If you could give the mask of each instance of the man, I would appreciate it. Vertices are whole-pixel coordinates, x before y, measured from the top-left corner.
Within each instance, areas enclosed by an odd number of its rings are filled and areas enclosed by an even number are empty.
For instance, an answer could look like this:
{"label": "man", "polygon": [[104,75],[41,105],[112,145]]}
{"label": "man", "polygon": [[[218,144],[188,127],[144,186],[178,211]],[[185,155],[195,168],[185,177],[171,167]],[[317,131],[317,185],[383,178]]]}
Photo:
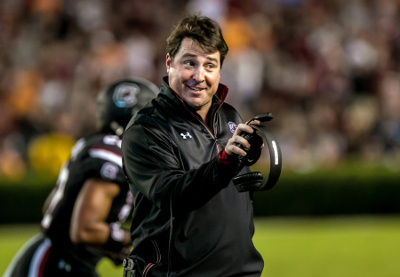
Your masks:
{"label": "man", "polygon": [[98,276],[95,269],[99,261],[104,257],[110,258],[115,264],[120,265],[129,252],[131,245],[129,232],[121,227],[131,210],[132,198],[122,167],[121,137],[126,126],[134,112],[156,96],[158,89],[152,82],[139,78],[117,81],[104,88],[97,97],[96,117],[98,132],[79,140],[73,148],[69,159],[62,168],[56,185],[46,201],[44,208],[45,213],[41,223],[42,232],[31,239],[15,258],[6,272],[4,276],[23,277]]}
{"label": "man", "polygon": [[[253,133],[253,128],[243,123],[239,115],[233,107],[224,102],[228,91],[227,87],[219,83],[221,67],[228,50],[218,23],[206,17],[193,15],[183,18],[175,28],[167,40],[166,68],[168,76],[164,78],[158,97],[137,113],[127,128],[122,142],[123,164],[133,194],[135,206],[132,219],[131,234],[133,249],[128,259],[124,260],[125,276],[260,276],[263,268],[263,259],[252,243],[252,238],[254,231],[251,196],[249,192],[239,193],[230,180],[242,169],[239,157],[247,155],[245,150],[252,147],[240,134],[244,132]],[[259,121],[251,122],[258,125]]]}

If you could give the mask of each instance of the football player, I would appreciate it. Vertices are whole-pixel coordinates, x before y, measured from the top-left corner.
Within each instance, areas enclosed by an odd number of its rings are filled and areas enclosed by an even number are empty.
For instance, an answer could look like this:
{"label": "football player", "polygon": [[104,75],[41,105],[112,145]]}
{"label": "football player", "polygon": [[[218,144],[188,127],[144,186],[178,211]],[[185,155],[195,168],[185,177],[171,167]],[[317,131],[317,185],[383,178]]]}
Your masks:
{"label": "football player", "polygon": [[132,203],[132,197],[122,167],[121,139],[125,127],[131,118],[137,111],[158,94],[158,87],[147,80],[139,78],[131,78],[117,81],[105,87],[97,96],[96,119],[98,132],[78,140],[71,152],[69,160],[65,162],[60,172],[56,185],[48,197],[44,205],[44,214],[41,224],[42,231],[27,242],[16,255],[6,271],[4,277],[24,277],[99,276],[96,270],[97,263],[104,257],[111,259],[116,265],[120,265],[129,252],[131,246],[130,233],[121,226],[131,211]]}

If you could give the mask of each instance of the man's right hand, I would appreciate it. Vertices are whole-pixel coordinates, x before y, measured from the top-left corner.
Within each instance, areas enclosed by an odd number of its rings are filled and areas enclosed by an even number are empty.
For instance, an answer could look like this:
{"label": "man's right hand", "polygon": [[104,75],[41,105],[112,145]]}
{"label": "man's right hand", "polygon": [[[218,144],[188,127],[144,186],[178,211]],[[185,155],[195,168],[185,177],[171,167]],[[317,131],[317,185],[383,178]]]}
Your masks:
{"label": "man's right hand", "polygon": [[[233,135],[228,141],[227,145],[225,147],[225,152],[229,155],[236,155],[243,156],[243,157],[247,155],[247,152],[243,149],[250,149],[251,145],[250,144],[245,138],[241,136],[243,132],[252,133],[254,132],[253,128],[246,124],[242,123],[237,126],[237,127],[234,134]],[[249,124],[255,125],[259,125],[260,121],[256,120],[252,120],[254,121],[249,122]],[[242,147],[239,146],[241,145]]]}

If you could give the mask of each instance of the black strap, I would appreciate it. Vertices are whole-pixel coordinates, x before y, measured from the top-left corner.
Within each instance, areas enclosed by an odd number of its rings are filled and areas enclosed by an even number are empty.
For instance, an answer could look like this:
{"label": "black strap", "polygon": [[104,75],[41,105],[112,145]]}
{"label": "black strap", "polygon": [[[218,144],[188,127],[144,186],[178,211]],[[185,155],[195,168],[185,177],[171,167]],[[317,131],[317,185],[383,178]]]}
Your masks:
{"label": "black strap", "polygon": [[280,176],[282,167],[282,156],[280,147],[275,137],[271,131],[267,127],[262,125],[255,126],[256,129],[259,129],[260,133],[264,136],[263,139],[267,146],[269,150],[270,156],[270,168],[268,178],[264,182],[260,190],[268,190],[272,188],[277,182]]}

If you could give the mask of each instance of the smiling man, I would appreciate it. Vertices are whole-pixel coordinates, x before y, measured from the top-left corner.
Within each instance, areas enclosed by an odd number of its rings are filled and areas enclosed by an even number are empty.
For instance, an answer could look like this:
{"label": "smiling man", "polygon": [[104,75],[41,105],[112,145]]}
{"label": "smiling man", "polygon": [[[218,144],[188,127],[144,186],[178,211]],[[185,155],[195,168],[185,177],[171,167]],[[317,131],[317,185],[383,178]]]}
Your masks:
{"label": "smiling man", "polygon": [[[240,172],[248,172],[249,168],[241,166],[238,156],[245,156],[246,152],[242,148],[248,149],[252,146],[239,134],[243,132],[252,133],[253,129],[242,122],[241,117],[233,107],[224,102],[229,89],[220,82],[220,71],[228,49],[218,23],[206,17],[191,15],[182,19],[176,26],[167,40],[166,69],[168,74],[164,78],[158,97],[137,113],[128,126],[122,142],[123,164],[134,199],[131,232],[133,249],[125,263],[124,276],[260,276],[263,268],[263,259],[253,245],[252,238],[254,232],[251,192],[238,192],[231,179]],[[252,124],[260,124],[257,120]]]}

